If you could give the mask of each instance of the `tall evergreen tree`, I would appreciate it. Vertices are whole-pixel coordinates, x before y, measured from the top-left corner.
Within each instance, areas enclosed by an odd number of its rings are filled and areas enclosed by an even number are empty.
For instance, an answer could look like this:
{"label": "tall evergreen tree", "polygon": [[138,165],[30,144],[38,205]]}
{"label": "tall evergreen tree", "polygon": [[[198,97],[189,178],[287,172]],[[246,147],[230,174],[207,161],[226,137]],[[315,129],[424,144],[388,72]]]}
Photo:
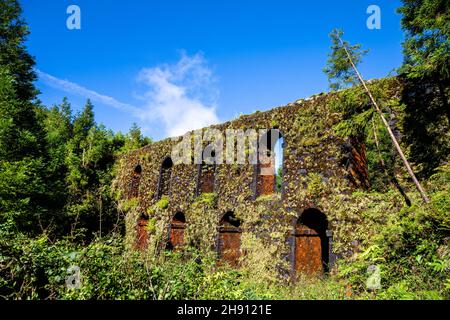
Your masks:
{"label": "tall evergreen tree", "polygon": [[43,131],[36,117],[36,107],[34,103],[37,92],[33,82],[37,78],[33,70],[34,60],[27,52],[24,43],[29,32],[27,27],[20,15],[22,11],[16,0],[0,0],[0,57],[1,75],[3,82],[3,92],[2,103],[8,102],[11,105],[4,105],[1,110],[2,126],[2,132],[0,138],[2,145],[8,145],[8,148],[3,148],[0,152],[0,158],[7,160],[17,160],[24,156],[36,155],[42,152],[41,145],[43,138]]}
{"label": "tall evergreen tree", "polygon": [[[44,159],[40,154],[39,134],[35,131],[38,125],[29,102],[18,99],[15,86],[17,82],[5,66],[0,66],[0,222],[9,224],[20,230],[27,231],[34,231],[40,224],[45,226],[45,211],[43,207],[46,191],[44,178],[45,164]],[[23,118],[29,116],[28,120]]]}
{"label": "tall evergreen tree", "polygon": [[33,83],[36,77],[33,70],[34,60],[27,52],[24,43],[29,30],[20,15],[22,10],[16,0],[0,0],[0,177],[1,185],[0,208],[1,220],[10,222],[18,230],[33,231],[46,227],[51,219],[47,208],[48,198],[46,183],[46,171],[45,138],[43,127],[37,116],[38,108],[35,101],[37,91]]}
{"label": "tall evergreen tree", "polygon": [[95,127],[95,122],[92,102],[88,100],[82,112],[76,116],[73,122],[73,134],[67,146],[68,152],[66,163],[68,167],[68,174],[67,179],[68,185],[71,190],[72,195],[80,195],[88,184],[88,177],[86,173],[88,166],[86,143],[90,130]]}
{"label": "tall evergreen tree", "polygon": [[408,144],[410,151],[415,157],[415,162],[420,165],[421,175],[425,177],[431,175],[436,167],[449,161],[450,141],[448,134],[450,125],[450,2],[446,0],[402,0],[403,6],[398,9],[402,16],[401,23],[406,36],[403,44],[404,62],[399,72],[405,79],[405,86],[402,99],[405,106],[404,128],[405,140]]}
{"label": "tall evergreen tree", "polygon": [[404,43],[404,64],[401,70],[406,73],[411,77],[417,77],[432,76],[442,80],[450,78],[450,2],[446,0],[402,0],[403,4],[398,10],[402,15],[401,24],[406,33],[406,39]]}
{"label": "tall evergreen tree", "polygon": [[15,86],[17,95],[20,100],[27,101],[35,99],[37,92],[38,92],[32,82],[36,79],[36,75],[33,69],[35,63],[33,57],[31,57],[27,51],[24,43],[29,33],[28,28],[21,16],[22,11],[17,0],[0,0],[0,65],[7,66],[15,81]]}
{"label": "tall evergreen tree", "polygon": [[135,123],[133,123],[128,133],[125,138],[125,144],[123,150],[124,151],[128,151],[140,148],[152,142],[151,139],[142,135],[141,128]]}
{"label": "tall evergreen tree", "polygon": [[[333,80],[338,84],[348,84],[360,82],[375,111],[379,116],[383,125],[386,129],[393,144],[404,165],[413,181],[424,202],[429,204],[429,200],[422,186],[418,180],[396,137],[385,116],[383,111],[375,99],[372,93],[357,68],[357,64],[361,61],[360,45],[355,45],[351,46],[341,38],[344,33],[340,30],[334,30],[330,35],[332,42],[332,52],[329,56],[326,67],[324,70],[328,76],[331,83]],[[353,123],[357,123],[361,120],[360,113],[353,117]],[[370,115],[374,113],[369,111]]]}
{"label": "tall evergreen tree", "polygon": [[328,77],[331,89],[336,90],[343,89],[355,85],[359,83],[356,73],[349,63],[347,53],[344,49],[344,46],[348,48],[348,52],[356,66],[362,61],[362,57],[367,54],[368,50],[361,50],[361,44],[350,45],[346,40],[341,43],[341,38],[343,34],[343,30],[335,29],[329,35],[332,43],[326,66],[323,70]]}
{"label": "tall evergreen tree", "polygon": [[67,168],[66,162],[68,147],[68,143],[72,137],[73,125],[73,120],[71,106],[65,97],[60,105],[55,105],[49,109],[41,109],[46,134],[47,162],[46,168],[47,175],[46,180],[50,198],[48,203],[52,203],[53,210],[57,211],[60,220],[64,218],[60,213],[65,205],[68,195],[66,182]]}

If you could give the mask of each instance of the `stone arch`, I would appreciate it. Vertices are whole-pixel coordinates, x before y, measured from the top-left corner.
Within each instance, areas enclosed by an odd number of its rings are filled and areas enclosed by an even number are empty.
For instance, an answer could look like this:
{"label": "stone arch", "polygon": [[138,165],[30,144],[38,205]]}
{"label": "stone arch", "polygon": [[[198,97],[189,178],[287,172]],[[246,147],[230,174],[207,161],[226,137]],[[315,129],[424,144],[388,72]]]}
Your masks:
{"label": "stone arch", "polygon": [[171,178],[172,172],[173,163],[171,157],[166,157],[163,161],[161,165],[158,186],[157,198],[159,199],[164,195],[168,196],[170,191]]}
{"label": "stone arch", "polygon": [[130,187],[129,197],[132,198],[138,197],[139,193],[139,188],[142,170],[142,168],[140,164],[139,164],[137,165],[136,165],[133,171],[131,180]]}
{"label": "stone arch", "polygon": [[176,249],[184,245],[185,244],[184,235],[185,233],[186,221],[184,213],[180,211],[178,211],[172,218],[171,222],[169,226],[169,234],[167,246],[167,249],[171,250]]}
{"label": "stone arch", "polygon": [[241,255],[241,221],[237,219],[232,211],[227,211],[220,220],[219,225],[218,236],[217,249],[219,260],[219,264],[226,263],[233,267],[237,267],[239,263],[239,259]]}
{"label": "stone arch", "polygon": [[284,169],[284,154],[285,146],[284,137],[281,131],[276,128],[272,128],[262,135],[261,136],[258,142],[258,159],[256,167],[256,183],[255,198],[262,195],[269,195],[275,193],[282,193]]}
{"label": "stone arch", "polygon": [[312,275],[319,275],[329,271],[331,264],[331,246],[332,244],[331,233],[328,229],[328,220],[326,216],[323,212],[316,208],[311,207],[303,210],[299,216],[294,222],[293,238],[292,262],[294,271]]}

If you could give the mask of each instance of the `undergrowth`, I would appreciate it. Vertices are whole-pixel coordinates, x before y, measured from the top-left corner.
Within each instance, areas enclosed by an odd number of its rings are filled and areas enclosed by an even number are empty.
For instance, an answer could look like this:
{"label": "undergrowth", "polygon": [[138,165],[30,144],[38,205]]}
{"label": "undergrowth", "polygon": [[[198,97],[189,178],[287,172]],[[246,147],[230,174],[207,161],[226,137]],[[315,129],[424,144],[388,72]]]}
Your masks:
{"label": "undergrowth", "polygon": [[[404,206],[397,212],[378,212],[386,206],[373,205],[360,215],[368,220],[383,214],[387,217],[383,224],[374,224],[371,232],[351,255],[341,257],[330,274],[317,278],[298,274],[296,279],[284,277],[275,278],[272,269],[258,269],[259,277],[255,277],[251,265],[243,264],[239,270],[217,266],[214,254],[187,247],[179,252],[161,250],[156,255],[154,250],[143,251],[129,250],[120,234],[113,234],[107,237],[97,238],[87,245],[77,243],[68,238],[52,242],[45,234],[33,239],[14,232],[12,227],[4,224],[0,227],[0,294],[1,298],[16,299],[448,299],[450,295],[450,252],[449,248],[450,230],[450,210],[449,165],[441,167],[429,180],[427,185],[431,200],[430,205],[423,205],[414,193],[409,194],[414,203],[411,207]],[[376,266],[380,271],[380,288],[370,290],[367,286],[369,266]],[[72,274],[74,265],[80,268],[79,288],[69,288],[66,281]],[[358,192],[351,196],[359,199],[364,196],[377,197],[378,202],[390,201],[392,194],[367,194]]]}

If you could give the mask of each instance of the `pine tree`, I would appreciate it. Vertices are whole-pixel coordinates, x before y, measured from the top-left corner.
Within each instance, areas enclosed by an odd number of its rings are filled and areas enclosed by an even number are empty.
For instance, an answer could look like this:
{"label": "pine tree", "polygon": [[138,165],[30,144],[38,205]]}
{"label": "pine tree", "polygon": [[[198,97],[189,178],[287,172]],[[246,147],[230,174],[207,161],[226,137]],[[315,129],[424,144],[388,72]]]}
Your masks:
{"label": "pine tree", "polygon": [[[362,55],[360,51],[360,45],[354,45],[352,46],[341,38],[344,33],[340,30],[334,30],[330,35],[332,40],[331,53],[327,62],[327,66],[324,70],[329,78],[330,82],[334,81],[335,86],[345,85],[360,82],[372,105],[375,111],[378,115],[383,125],[387,131],[392,142],[405,167],[413,181],[424,202],[429,204],[429,199],[417,178],[399,143],[383,112],[363,78],[357,69],[357,65],[361,60]],[[357,123],[360,115],[353,116],[353,123]]]}
{"label": "pine tree", "polygon": [[403,4],[398,10],[402,15],[401,23],[406,35],[406,39],[403,44],[404,50],[404,62],[401,71],[414,78],[421,78],[425,76],[430,76],[435,77],[442,81],[450,78],[450,2],[446,0],[402,0]]}
{"label": "pine tree", "polygon": [[41,154],[40,146],[42,142],[43,131],[37,120],[35,108],[30,102],[19,98],[17,92],[16,82],[8,67],[0,65],[0,77],[1,81],[0,94],[0,159],[7,161],[21,160],[25,157],[32,156],[37,156]]}
{"label": "pine tree", "polygon": [[37,117],[40,109],[35,100],[37,91],[33,83],[36,77],[33,70],[34,60],[27,52],[24,43],[29,30],[20,16],[22,10],[16,0],[1,0],[0,5],[0,191],[0,221],[22,231],[35,232],[51,223],[51,215],[47,207],[48,201],[48,190],[46,184],[46,168],[45,135],[42,124]]}
{"label": "pine tree", "polygon": [[77,196],[83,193],[84,190],[88,183],[87,169],[88,162],[86,152],[86,143],[90,130],[95,127],[95,122],[92,102],[88,100],[82,112],[76,116],[73,122],[73,134],[67,146],[68,152],[66,162],[68,169],[67,182],[73,196]]}
{"label": "pine tree", "polygon": [[405,141],[409,144],[410,152],[415,154],[415,162],[420,165],[422,176],[427,177],[434,173],[434,169],[449,161],[450,141],[448,133],[450,128],[450,2],[446,0],[402,0],[403,6],[397,10],[402,14],[401,24],[405,34],[405,40],[403,44],[404,61],[399,71],[405,82],[403,100],[406,105],[404,121],[404,127]]}
{"label": "pine tree", "polygon": [[152,142],[150,138],[146,137],[143,137],[141,130],[141,128],[135,123],[133,123],[128,133],[125,138],[125,144],[123,149],[123,153],[124,152],[140,148]]}
{"label": "pine tree", "polygon": [[[347,53],[340,41],[344,31],[335,28],[330,34],[331,42],[332,40],[331,52],[328,56],[327,66],[323,70],[329,80],[331,89],[337,90],[358,84],[359,81],[354,70],[349,65]],[[347,47],[353,61],[357,65],[362,61],[362,57],[367,54],[368,50],[361,50],[361,44],[350,45],[346,40],[343,44]]]}
{"label": "pine tree", "polygon": [[58,224],[61,227],[64,223],[64,216],[62,212],[67,200],[68,194],[66,182],[67,168],[66,161],[68,150],[68,143],[72,137],[73,123],[71,105],[65,97],[60,105],[55,105],[49,109],[42,109],[43,117],[42,121],[45,127],[46,137],[47,160],[46,171],[46,182],[49,196],[48,203],[56,213],[59,219]]}
{"label": "pine tree", "polygon": [[39,136],[41,132],[36,132],[38,125],[32,107],[28,101],[20,100],[17,95],[15,86],[16,82],[5,66],[0,66],[0,222],[7,223],[15,228],[25,231],[31,231],[36,229],[39,221],[46,220],[44,206],[46,190],[44,180],[45,162],[41,154]]}
{"label": "pine tree", "polygon": [[33,84],[36,77],[33,68],[35,64],[34,59],[27,53],[24,43],[29,33],[28,28],[21,16],[22,11],[17,0],[0,0],[0,65],[7,66],[15,81],[16,92],[19,99],[23,101],[29,101],[34,100],[38,92]]}

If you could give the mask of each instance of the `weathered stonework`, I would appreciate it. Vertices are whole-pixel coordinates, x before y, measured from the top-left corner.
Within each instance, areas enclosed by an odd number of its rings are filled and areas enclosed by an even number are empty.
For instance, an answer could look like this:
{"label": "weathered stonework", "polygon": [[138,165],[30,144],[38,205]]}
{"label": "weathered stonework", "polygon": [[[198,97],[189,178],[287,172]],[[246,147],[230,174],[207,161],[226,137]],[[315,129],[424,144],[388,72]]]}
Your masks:
{"label": "weathered stonework", "polygon": [[[356,188],[368,186],[367,169],[364,144],[354,137],[346,139],[337,136],[332,127],[342,120],[342,115],[333,111],[329,106],[332,100],[336,98],[334,94],[321,94],[264,112],[256,112],[222,124],[211,126],[223,132],[227,129],[279,129],[283,136],[284,147],[281,194],[272,193],[260,185],[265,184],[258,172],[258,165],[219,164],[205,167],[207,175],[199,176],[204,170],[196,164],[174,164],[168,169],[167,162],[174,146],[182,140],[166,139],[120,156],[116,184],[122,201],[138,198],[133,213],[128,213],[127,233],[130,239],[140,237],[139,246],[144,246],[142,239],[149,242],[144,234],[148,233],[149,240],[156,234],[162,235],[162,242],[176,242],[178,246],[181,238],[185,245],[192,245],[207,250],[216,250],[219,257],[234,257],[237,261],[228,261],[232,265],[249,266],[253,263],[280,274],[289,274],[293,269],[313,273],[329,270],[334,260],[332,244],[333,233],[339,235],[340,222],[330,210],[330,199],[340,195],[348,194]],[[161,232],[155,233],[144,226],[149,219],[161,220]],[[230,214],[240,221],[238,227],[224,224],[223,220],[224,214]],[[167,196],[168,204],[161,209],[158,202],[162,196]],[[274,176],[266,176],[267,185],[274,185]],[[228,252],[221,252],[221,246],[235,246]],[[208,197],[202,197],[202,191],[215,192]],[[179,214],[186,218],[181,228]],[[308,217],[311,221],[303,221],[302,217]],[[172,220],[177,214],[177,221]],[[177,233],[171,231],[176,227]]]}

